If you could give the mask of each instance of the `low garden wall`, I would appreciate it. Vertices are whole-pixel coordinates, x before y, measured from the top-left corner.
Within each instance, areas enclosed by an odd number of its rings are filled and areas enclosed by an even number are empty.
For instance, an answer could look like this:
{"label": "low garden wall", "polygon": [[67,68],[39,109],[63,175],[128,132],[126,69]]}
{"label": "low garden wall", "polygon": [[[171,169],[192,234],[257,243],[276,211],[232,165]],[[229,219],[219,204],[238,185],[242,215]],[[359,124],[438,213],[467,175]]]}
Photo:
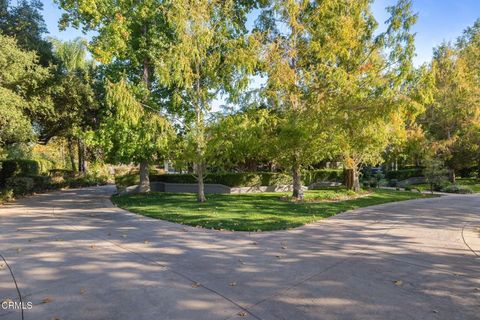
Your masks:
{"label": "low garden wall", "polygon": [[[204,184],[205,194],[243,194],[250,193],[273,192],[293,192],[293,185],[253,186],[249,187],[231,187],[220,184],[207,184]],[[151,191],[156,192],[181,193],[197,193],[197,184],[177,183],[151,182],[150,185]],[[320,183],[316,183],[312,185],[301,187],[305,190],[311,190],[324,187],[339,186],[342,184],[335,182],[324,182]],[[118,190],[121,193],[138,192],[138,185],[134,185],[126,188]]]}

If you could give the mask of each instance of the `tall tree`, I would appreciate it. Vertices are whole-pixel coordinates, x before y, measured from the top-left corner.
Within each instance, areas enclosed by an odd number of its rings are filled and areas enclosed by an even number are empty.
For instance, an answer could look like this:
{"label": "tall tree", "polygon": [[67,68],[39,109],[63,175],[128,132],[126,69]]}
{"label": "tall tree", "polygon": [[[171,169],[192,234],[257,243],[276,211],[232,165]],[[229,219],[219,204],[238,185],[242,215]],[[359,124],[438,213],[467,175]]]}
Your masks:
{"label": "tall tree", "polygon": [[320,161],[329,155],[334,146],[333,140],[327,136],[327,122],[319,116],[324,105],[318,103],[314,106],[312,102],[312,90],[317,82],[316,75],[312,73],[313,69],[312,57],[318,44],[312,40],[311,25],[314,17],[307,15],[315,4],[305,1],[278,0],[272,2],[270,6],[262,12],[257,22],[257,28],[263,35],[265,46],[263,69],[268,77],[264,93],[278,116],[277,133],[274,140],[276,148],[276,160],[291,171],[293,183],[293,198],[300,200],[304,198],[301,180],[301,173],[303,168],[313,163]]}
{"label": "tall tree", "polygon": [[43,8],[42,2],[38,0],[23,0],[17,1],[15,6],[12,5],[10,0],[2,0],[0,3],[0,30],[2,34],[16,38],[19,47],[25,50],[32,51],[36,51],[41,65],[46,67],[53,61],[52,48],[50,43],[43,37],[48,31],[41,12]]}
{"label": "tall tree", "polygon": [[[97,34],[90,43],[90,48],[95,58],[104,63],[111,64],[106,73],[107,78],[114,82],[119,82],[125,75],[128,85],[124,89],[141,91],[141,97],[140,106],[146,109],[152,109],[157,113],[167,106],[169,98],[168,89],[159,81],[154,69],[154,61],[164,55],[166,45],[169,41],[169,30],[165,20],[162,1],[152,0],[133,2],[128,0],[112,1],[94,0],[86,2],[79,2],[75,0],[58,0],[59,5],[67,12],[63,16],[60,24],[64,27],[71,25],[75,27],[81,27],[85,30],[95,30]],[[148,150],[143,153],[145,159],[139,162],[140,169],[141,185],[140,191],[149,191],[148,161],[151,155],[147,154]],[[135,109],[124,109],[125,112],[131,112],[129,116],[135,118]],[[138,99],[137,91],[129,94]],[[152,128],[149,125],[142,129]]]}
{"label": "tall tree", "polygon": [[[128,83],[121,79],[118,83],[107,83],[106,98],[107,110],[102,122],[96,132],[90,132],[91,143],[102,147],[106,157],[111,163],[151,163],[155,161],[168,159],[170,142],[174,139],[174,131],[167,119],[156,111],[143,107],[141,98],[145,92],[140,88]],[[150,191],[150,186],[140,185],[138,191],[145,192]],[[140,178],[144,180],[149,178],[141,175],[149,174],[148,170],[140,172]]]}
{"label": "tall tree", "polygon": [[[85,148],[82,138],[82,133],[91,128],[98,118],[99,106],[94,89],[96,66],[86,58],[86,45],[84,40],[79,39],[64,42],[56,39],[52,39],[56,64],[52,69],[51,78],[46,89],[53,103],[53,107],[42,114],[37,115],[38,126],[40,131],[40,142],[47,143],[53,136],[60,136],[66,138],[68,142],[72,170],[86,173]],[[78,152],[78,167],[75,161],[75,148]]]}
{"label": "tall tree", "polygon": [[312,41],[316,43],[315,50],[311,57],[317,81],[312,93],[314,100],[327,105],[325,114],[329,121],[335,124],[332,134],[337,136],[338,147],[348,173],[347,186],[354,190],[359,190],[359,165],[364,164],[372,164],[380,162],[382,153],[397,133],[405,128],[404,123],[406,119],[414,118],[421,107],[409,94],[409,85],[413,73],[412,59],[414,52],[414,36],[410,29],[416,20],[416,15],[411,13],[411,0],[399,0],[396,5],[387,8],[391,16],[387,23],[387,30],[375,37],[377,24],[370,10],[372,0],[338,1],[331,0],[318,3],[309,7],[308,17],[312,20],[310,27]]}
{"label": "tall tree", "polygon": [[431,72],[434,79],[433,101],[427,107],[426,111],[419,120],[425,129],[432,148],[436,150],[437,155],[443,159],[450,170],[450,180],[455,183],[455,172],[463,168],[476,165],[480,167],[478,131],[480,124],[480,81],[478,77],[480,70],[480,19],[473,26],[465,30],[463,36],[459,38],[455,45],[444,43],[434,50],[434,55],[431,65]]}
{"label": "tall tree", "polygon": [[182,107],[185,112],[186,125],[188,129],[193,148],[192,157],[195,166],[198,183],[197,201],[201,202],[205,201],[204,187],[206,138],[205,137],[205,114],[210,110],[212,101],[220,93],[224,93],[235,99],[241,89],[246,87],[248,83],[246,75],[253,72],[256,60],[254,53],[256,42],[254,36],[247,36],[246,21],[246,16],[251,7],[255,5],[255,1],[217,0],[210,1],[202,0],[175,0],[165,2],[164,10],[166,19],[172,31],[173,38],[164,55],[158,57],[155,61],[156,72],[163,83],[176,88],[175,99]]}
{"label": "tall tree", "polygon": [[48,75],[48,70],[40,66],[35,52],[21,50],[17,45],[16,40],[10,37],[0,35],[0,143],[0,147],[15,143],[32,141],[34,137],[34,133],[31,120],[29,115],[37,111],[41,107],[44,102],[40,90],[40,85],[44,82]]}

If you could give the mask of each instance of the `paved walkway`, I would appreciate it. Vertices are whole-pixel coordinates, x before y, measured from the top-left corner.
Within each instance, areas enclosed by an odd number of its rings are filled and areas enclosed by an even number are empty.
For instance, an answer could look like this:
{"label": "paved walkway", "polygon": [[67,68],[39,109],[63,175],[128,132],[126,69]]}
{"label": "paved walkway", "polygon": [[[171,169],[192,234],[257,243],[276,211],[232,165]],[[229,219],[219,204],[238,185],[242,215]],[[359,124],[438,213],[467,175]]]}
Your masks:
{"label": "paved walkway", "polygon": [[[86,319],[90,320],[193,319],[290,319],[369,319],[480,319],[480,196],[454,196],[389,204],[351,211],[323,221],[288,231],[258,233],[224,232],[197,229],[135,215],[113,207],[109,200],[112,186],[50,193],[27,198],[0,208],[0,254],[7,260],[8,266],[0,258],[0,299],[18,301],[18,293],[8,267],[13,271],[23,302],[32,302],[33,308],[24,311],[24,319]],[[0,309],[0,320],[21,319],[21,312],[4,310]]]}

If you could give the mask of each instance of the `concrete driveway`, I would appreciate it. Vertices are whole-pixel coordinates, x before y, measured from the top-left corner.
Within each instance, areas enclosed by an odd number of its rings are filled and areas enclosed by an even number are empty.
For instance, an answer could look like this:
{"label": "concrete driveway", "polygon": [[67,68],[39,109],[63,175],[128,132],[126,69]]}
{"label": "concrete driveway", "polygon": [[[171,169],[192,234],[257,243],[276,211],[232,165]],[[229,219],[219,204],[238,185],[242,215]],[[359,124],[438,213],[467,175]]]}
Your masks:
{"label": "concrete driveway", "polygon": [[[254,233],[210,231],[137,216],[114,207],[108,199],[114,188],[108,186],[50,193],[27,198],[0,208],[0,254],[7,260],[8,266],[0,257],[0,296],[5,306],[20,299],[9,266],[12,271],[26,309],[22,312],[24,319],[94,319],[136,320],[145,319],[299,319],[480,319],[480,196],[453,196],[388,204],[348,212],[326,220],[289,231]],[[0,320],[23,319],[20,311],[0,307]]]}

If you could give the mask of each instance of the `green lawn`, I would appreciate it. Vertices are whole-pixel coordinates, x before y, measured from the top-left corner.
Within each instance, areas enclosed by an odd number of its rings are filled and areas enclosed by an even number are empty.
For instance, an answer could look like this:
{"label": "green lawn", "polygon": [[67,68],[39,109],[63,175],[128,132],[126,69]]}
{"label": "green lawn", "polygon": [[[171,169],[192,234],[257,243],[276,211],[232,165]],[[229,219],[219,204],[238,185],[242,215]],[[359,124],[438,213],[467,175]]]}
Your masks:
{"label": "green lawn", "polygon": [[113,196],[112,201],[118,206],[127,210],[147,216],[193,226],[208,228],[243,231],[260,231],[287,229],[296,227],[338,214],[338,213],[357,208],[390,202],[429,197],[416,192],[406,192],[391,190],[376,190],[369,194],[364,194],[360,197],[348,200],[335,201],[331,199],[339,199],[352,196],[350,192],[345,190],[314,190],[306,192],[306,202],[296,203],[285,199],[286,193],[265,193],[230,195],[225,194],[207,195],[207,203],[197,203],[195,194],[154,193]]}

